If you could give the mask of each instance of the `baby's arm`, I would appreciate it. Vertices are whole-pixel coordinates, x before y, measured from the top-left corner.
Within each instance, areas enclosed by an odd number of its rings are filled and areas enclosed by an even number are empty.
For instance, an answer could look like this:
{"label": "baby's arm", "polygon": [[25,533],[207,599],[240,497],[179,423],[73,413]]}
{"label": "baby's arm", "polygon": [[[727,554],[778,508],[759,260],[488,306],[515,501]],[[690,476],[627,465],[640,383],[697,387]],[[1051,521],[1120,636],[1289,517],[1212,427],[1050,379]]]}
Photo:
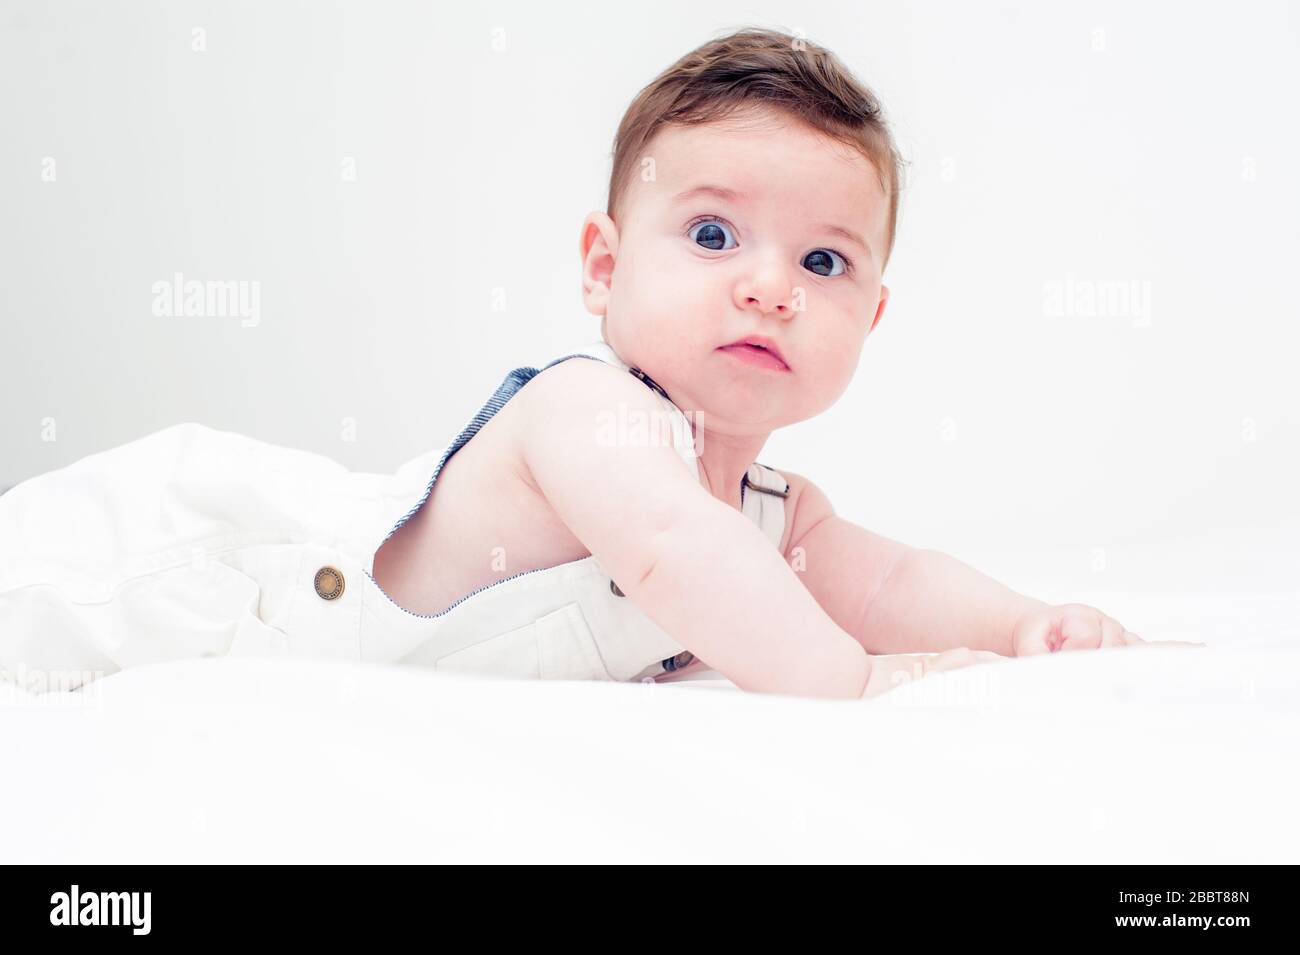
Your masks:
{"label": "baby's arm", "polygon": [[[522,457],[527,477],[626,595],[678,642],[744,690],[847,699],[862,696],[872,670],[869,654],[825,613],[760,529],[741,512],[714,498],[698,483],[669,443],[644,441],[602,441],[601,414],[626,421],[641,413],[663,422],[664,406],[638,379],[602,363],[574,359],[540,373],[526,387]],[[870,690],[886,689],[882,681],[891,664],[879,668]]]}
{"label": "baby's arm", "polygon": [[867,530],[837,516],[823,492],[805,477],[783,470],[790,485],[789,500],[795,507],[787,554],[802,581],[824,609],[870,653],[935,652],[961,647],[1012,655],[1146,643],[1097,609],[1080,604],[1051,605],[1014,591],[947,554],[935,550],[914,548]]}

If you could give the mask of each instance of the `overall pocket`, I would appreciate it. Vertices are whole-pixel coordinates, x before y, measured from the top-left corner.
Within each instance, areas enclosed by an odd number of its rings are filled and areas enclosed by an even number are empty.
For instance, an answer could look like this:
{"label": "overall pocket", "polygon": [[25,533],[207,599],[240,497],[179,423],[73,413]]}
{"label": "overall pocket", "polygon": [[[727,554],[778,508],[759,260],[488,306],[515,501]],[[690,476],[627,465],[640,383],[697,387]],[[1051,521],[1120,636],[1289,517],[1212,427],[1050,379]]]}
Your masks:
{"label": "overall pocket", "polygon": [[528,625],[483,640],[437,659],[435,670],[522,679],[612,680],[578,602],[573,602],[543,616]]}

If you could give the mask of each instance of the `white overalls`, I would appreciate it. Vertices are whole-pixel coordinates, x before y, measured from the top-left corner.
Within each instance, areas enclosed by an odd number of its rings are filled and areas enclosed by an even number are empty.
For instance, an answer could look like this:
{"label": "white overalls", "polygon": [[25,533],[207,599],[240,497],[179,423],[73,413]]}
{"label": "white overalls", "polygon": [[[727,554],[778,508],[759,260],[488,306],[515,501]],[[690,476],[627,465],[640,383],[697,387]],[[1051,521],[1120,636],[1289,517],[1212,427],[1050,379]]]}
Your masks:
{"label": "white overalls", "polygon": [[[593,556],[508,577],[467,594],[437,615],[414,614],[395,603],[372,578],[374,552],[427,501],[442,467],[539,369],[513,369],[449,447],[426,452],[389,475],[349,471],[331,458],[192,423],[176,425],[28,480],[0,495],[0,675],[37,692],[69,688],[129,666],[203,656],[305,657],[417,664],[448,671],[521,678],[633,681],[669,673],[691,662],[690,655],[620,592]],[[779,546],[788,484],[778,473],[755,462],[742,480],[742,510]],[[656,392],[670,417],[675,448],[698,479],[691,425],[655,382],[624,364],[603,340],[553,360],[546,367],[578,356],[606,361],[634,374]]]}

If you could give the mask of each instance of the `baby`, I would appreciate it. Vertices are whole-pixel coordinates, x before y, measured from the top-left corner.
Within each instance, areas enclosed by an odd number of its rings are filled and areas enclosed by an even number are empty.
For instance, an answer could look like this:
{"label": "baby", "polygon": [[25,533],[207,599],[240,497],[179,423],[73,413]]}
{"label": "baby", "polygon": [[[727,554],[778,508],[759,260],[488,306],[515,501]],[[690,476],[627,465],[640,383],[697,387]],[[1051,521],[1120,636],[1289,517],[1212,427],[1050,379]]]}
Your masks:
{"label": "baby", "polygon": [[1145,642],[1098,609],[1078,604],[1052,606],[1010,590],[943,553],[914,549],[841,519],[812,480],[756,461],[772,431],[823,413],[843,394],[889,297],[881,278],[895,240],[900,160],[874,97],[826,50],[778,32],[746,30],[702,46],[671,66],[636,97],[618,130],[607,210],[588,215],[580,236],[584,304],[601,319],[601,340],[544,365],[513,369],[433,465],[424,455],[390,476],[348,472],[329,458],[186,422],[24,482],[0,496],[0,677],[36,691],[76,687],[124,667],[211,656],[293,657],[413,665],[461,674],[565,680],[672,681],[713,669],[743,690],[826,698],[872,697],[916,676],[1013,655],[1136,645]]}
{"label": "baby", "polygon": [[[842,698],[876,695],[909,676],[1016,655],[1145,643],[1106,613],[1083,604],[1050,605],[1012,591],[945,554],[908,547],[839,518],[825,494],[806,476],[755,464],[771,432],[829,409],[850,384],[865,340],[883,317],[889,293],[881,279],[894,242],[900,173],[898,155],[875,98],[829,52],[803,40],[769,30],[746,30],[706,44],[673,64],[635,98],[617,133],[607,211],[589,214],[580,234],[583,296],[613,357],[606,361],[557,361],[530,377],[440,472],[438,492],[386,541],[374,558],[374,579],[400,606],[433,615],[502,579],[481,557],[495,546],[513,558],[513,570],[551,568],[592,555],[623,595],[687,650],[676,662],[713,667],[743,690]],[[626,420],[655,420],[668,407],[689,416],[693,470],[669,441],[601,440],[597,422],[617,411]],[[757,491],[783,501],[783,522],[770,537],[743,512],[756,475],[772,474],[778,484]]]}

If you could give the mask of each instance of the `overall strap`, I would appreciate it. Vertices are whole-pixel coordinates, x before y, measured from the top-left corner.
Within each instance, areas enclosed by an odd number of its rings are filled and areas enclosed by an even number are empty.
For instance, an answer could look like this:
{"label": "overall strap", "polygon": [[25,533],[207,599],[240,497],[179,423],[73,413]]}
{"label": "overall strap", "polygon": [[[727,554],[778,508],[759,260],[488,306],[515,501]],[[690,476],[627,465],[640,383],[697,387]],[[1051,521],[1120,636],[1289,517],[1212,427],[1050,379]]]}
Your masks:
{"label": "overall strap", "polygon": [[779,547],[785,528],[785,502],[789,493],[789,483],[775,470],[755,461],[741,479],[742,511],[753,520],[774,544]]}

